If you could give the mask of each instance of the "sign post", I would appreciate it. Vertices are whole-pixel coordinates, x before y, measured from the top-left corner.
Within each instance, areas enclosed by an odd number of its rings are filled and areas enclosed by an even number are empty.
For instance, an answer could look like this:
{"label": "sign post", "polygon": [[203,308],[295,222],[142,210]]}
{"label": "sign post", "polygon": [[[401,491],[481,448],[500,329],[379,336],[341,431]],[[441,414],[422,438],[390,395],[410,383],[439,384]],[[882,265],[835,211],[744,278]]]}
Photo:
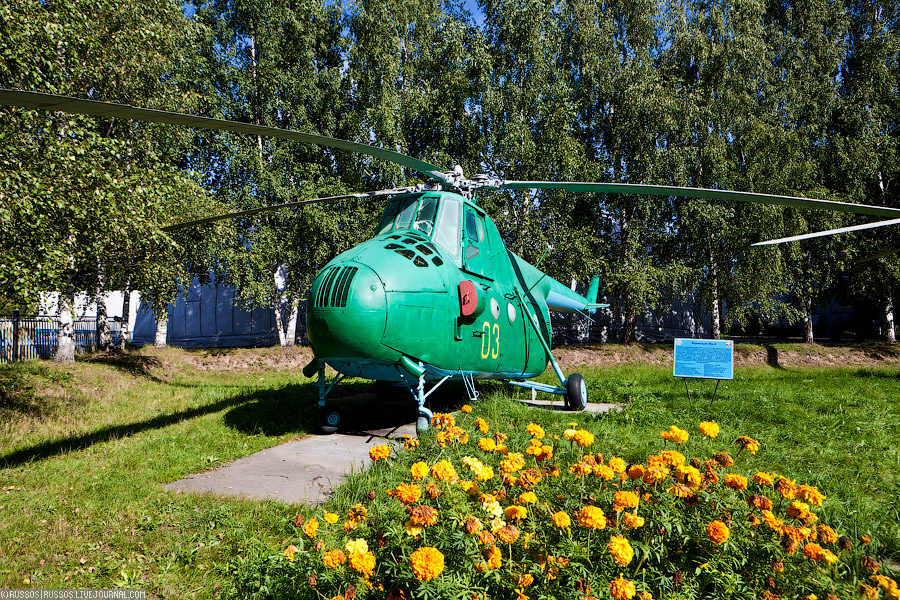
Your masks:
{"label": "sign post", "polygon": [[684,379],[689,401],[692,401],[688,385],[688,378],[717,379],[716,387],[710,405],[712,407],[721,379],[733,380],[733,357],[734,343],[730,340],[708,340],[676,338],[674,347],[673,360],[673,376],[680,377]]}

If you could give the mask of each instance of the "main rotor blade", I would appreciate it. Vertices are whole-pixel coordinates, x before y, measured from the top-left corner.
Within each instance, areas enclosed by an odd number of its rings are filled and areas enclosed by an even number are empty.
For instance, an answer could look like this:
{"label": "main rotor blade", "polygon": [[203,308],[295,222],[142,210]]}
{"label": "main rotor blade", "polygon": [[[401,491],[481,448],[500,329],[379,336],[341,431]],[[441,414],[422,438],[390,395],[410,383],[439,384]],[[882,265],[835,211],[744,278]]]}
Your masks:
{"label": "main rotor blade", "polygon": [[825,231],[815,232],[788,237],[764,241],[751,244],[751,246],[756,246],[771,245],[820,237],[868,229],[876,228],[889,225],[900,224],[900,218],[895,219],[839,228]]}
{"label": "main rotor blade", "polygon": [[883,217],[891,217],[900,218],[900,209],[868,205],[786,196],[726,190],[655,185],[591,182],[508,181],[504,181],[499,185],[499,189],[561,189],[574,192],[619,193],[667,196],[678,196],[692,198],[728,200],[821,209]]}
{"label": "main rotor blade", "polygon": [[309,204],[342,199],[375,197],[389,195],[395,195],[411,191],[415,188],[396,188],[396,189],[373,191],[375,192],[354,193],[336,196],[316,198],[254,208],[176,224],[161,228],[162,231],[169,232],[235,217],[245,216],[278,209],[294,207]]}
{"label": "main rotor blade", "polygon": [[390,161],[446,183],[447,179],[440,167],[390,150],[344,140],[290,130],[166,111],[133,107],[129,105],[81,99],[64,96],[0,88],[0,104],[33,109],[128,119],[234,132],[280,138],[357,152]]}

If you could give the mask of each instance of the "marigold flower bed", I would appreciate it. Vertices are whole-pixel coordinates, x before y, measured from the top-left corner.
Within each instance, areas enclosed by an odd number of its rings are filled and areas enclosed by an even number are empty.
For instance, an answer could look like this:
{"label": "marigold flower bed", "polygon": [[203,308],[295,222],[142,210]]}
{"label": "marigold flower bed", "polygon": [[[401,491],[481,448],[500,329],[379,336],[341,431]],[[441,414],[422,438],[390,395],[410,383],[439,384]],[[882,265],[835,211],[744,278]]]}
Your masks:
{"label": "marigold flower bed", "polygon": [[594,435],[574,423],[557,432],[534,423],[512,432],[468,407],[461,415],[435,414],[432,430],[403,450],[382,444],[370,452],[379,481],[387,482],[384,489],[371,491],[336,513],[313,509],[295,518],[290,544],[255,567],[260,595],[337,599],[370,598],[467,598],[471,600],[565,598],[803,598],[807,600],[860,597],[900,599],[896,582],[869,553],[868,539],[822,521],[821,508],[827,497],[818,489],[765,470],[760,441],[744,436],[723,440],[717,423],[706,422],[660,432],[662,449],[631,465],[605,448],[594,447]]}

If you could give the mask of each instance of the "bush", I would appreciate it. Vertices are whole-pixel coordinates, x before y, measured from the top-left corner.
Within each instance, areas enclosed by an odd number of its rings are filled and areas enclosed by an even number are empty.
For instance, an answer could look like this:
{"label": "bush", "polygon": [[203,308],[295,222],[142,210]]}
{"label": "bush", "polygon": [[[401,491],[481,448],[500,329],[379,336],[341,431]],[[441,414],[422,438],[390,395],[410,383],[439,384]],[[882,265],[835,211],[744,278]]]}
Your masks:
{"label": "bush", "polygon": [[[694,435],[675,426],[661,433],[666,447],[639,464],[628,464],[621,457],[603,455],[590,432],[573,423],[563,431],[547,433],[538,423],[513,431],[502,431],[465,407],[462,415],[435,414],[434,428],[418,440],[406,440],[406,451],[384,445],[369,452],[374,462],[368,481],[382,481],[382,490],[360,493],[335,512],[315,508],[297,516],[289,527],[294,531],[288,547],[242,563],[237,570],[240,597],[373,598],[555,599],[560,598],[848,598],[859,593],[871,598],[900,598],[894,580],[882,573],[866,536],[853,540],[823,523],[817,513],[826,497],[816,488],[747,466],[759,448],[759,442],[743,435],[722,451],[716,423],[702,423]],[[704,456],[688,459],[676,449],[687,447]]]}

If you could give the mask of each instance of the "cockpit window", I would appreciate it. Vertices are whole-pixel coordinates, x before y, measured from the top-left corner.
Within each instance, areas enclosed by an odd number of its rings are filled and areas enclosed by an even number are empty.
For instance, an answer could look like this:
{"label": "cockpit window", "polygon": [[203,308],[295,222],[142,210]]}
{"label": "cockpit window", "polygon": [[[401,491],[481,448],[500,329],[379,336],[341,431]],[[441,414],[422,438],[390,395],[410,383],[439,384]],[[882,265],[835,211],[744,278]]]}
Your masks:
{"label": "cockpit window", "polygon": [[434,228],[434,224],[438,205],[438,198],[432,197],[424,197],[422,199],[416,219],[412,227],[430,236]]}
{"label": "cockpit window", "polygon": [[461,204],[458,198],[451,196],[438,197],[421,194],[400,196],[390,200],[386,206],[379,225],[377,236],[391,231],[415,229],[428,236],[455,258],[459,256],[459,247]]}
{"label": "cockpit window", "polygon": [[459,257],[460,221],[460,202],[458,198],[450,196],[443,199],[441,211],[439,219],[437,223],[437,228],[433,237],[435,243],[439,245],[455,258]]}

